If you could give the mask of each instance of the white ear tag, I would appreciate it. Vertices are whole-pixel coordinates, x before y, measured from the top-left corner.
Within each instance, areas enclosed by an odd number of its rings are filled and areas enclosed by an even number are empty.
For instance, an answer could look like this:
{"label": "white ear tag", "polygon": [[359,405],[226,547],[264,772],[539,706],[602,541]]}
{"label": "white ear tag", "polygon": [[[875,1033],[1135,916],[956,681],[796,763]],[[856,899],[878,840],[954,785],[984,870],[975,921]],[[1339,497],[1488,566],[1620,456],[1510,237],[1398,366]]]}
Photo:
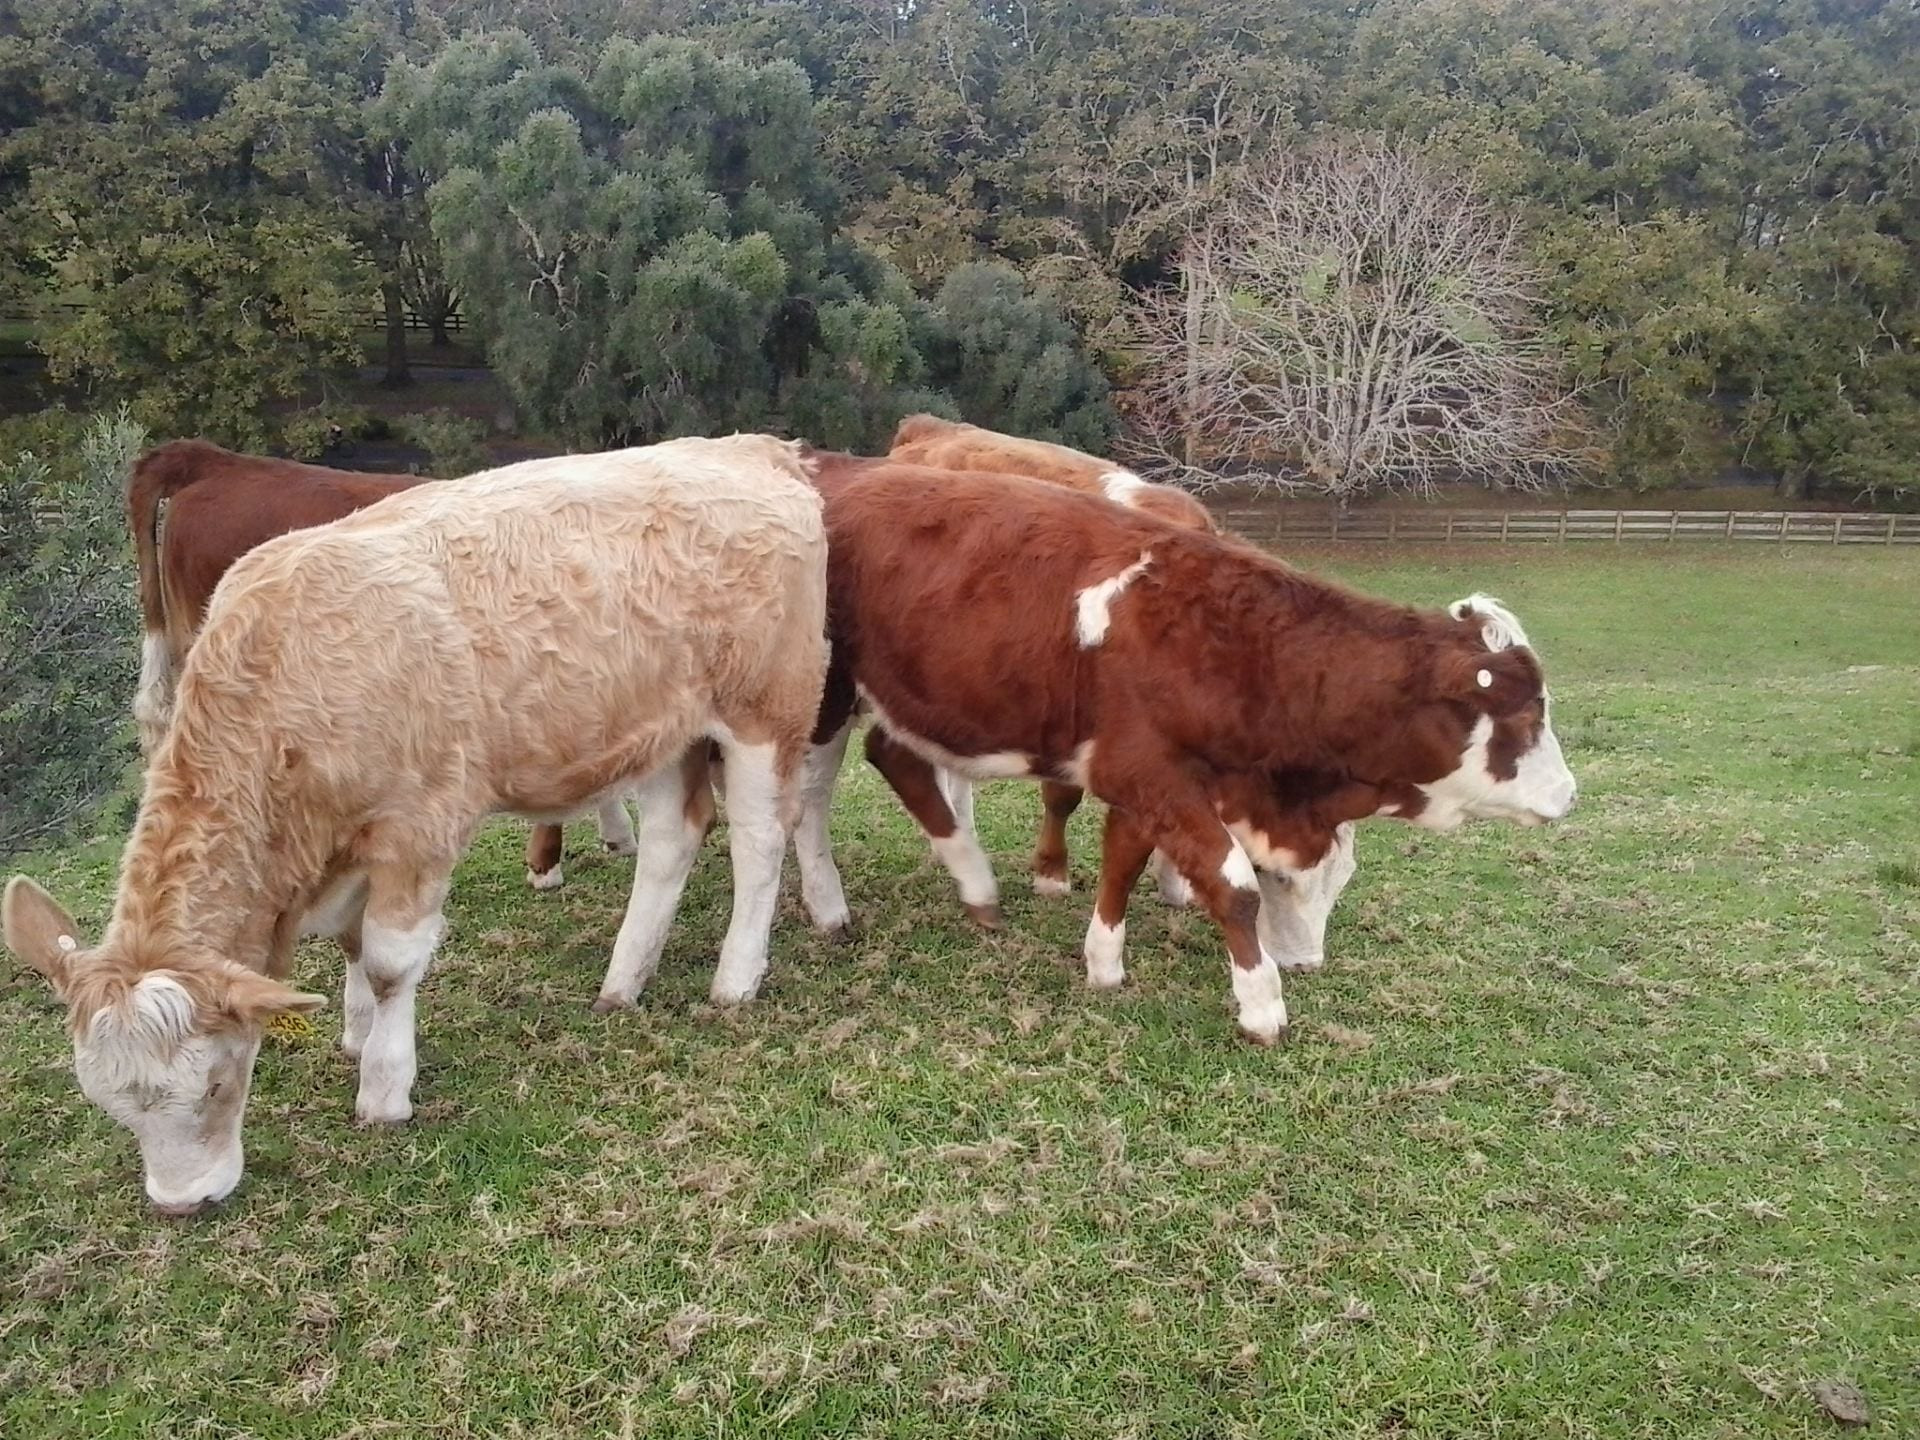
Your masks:
{"label": "white ear tag", "polygon": [[77,951],[78,945],[74,937],[64,934],[57,937],[56,942],[57,946],[62,952],[71,953]]}
{"label": "white ear tag", "polygon": [[1482,688],[1491,688],[1493,677],[1488,669],[1483,668],[1477,671],[1476,677],[1478,685]]}

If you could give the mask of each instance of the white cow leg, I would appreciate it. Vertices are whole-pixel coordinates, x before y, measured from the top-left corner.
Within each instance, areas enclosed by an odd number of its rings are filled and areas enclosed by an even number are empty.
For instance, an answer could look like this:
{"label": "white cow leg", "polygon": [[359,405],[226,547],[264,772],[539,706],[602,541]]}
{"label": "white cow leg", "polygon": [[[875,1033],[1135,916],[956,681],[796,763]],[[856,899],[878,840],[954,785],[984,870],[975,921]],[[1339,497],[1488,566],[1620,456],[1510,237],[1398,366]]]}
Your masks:
{"label": "white cow leg", "polygon": [[[689,814],[686,791],[692,756],[647,775],[634,789],[640,812],[633,883],[626,913],[613,947],[609,965],[592,1009],[602,1012],[631,1007],[658,967],[670,924],[705,835],[704,815]],[[705,771],[703,754],[698,764],[702,785]]]}
{"label": "white cow leg", "polygon": [[615,855],[633,855],[637,847],[636,832],[628,809],[625,793],[621,792],[603,797],[597,808],[597,820],[600,837],[606,850]]}
{"label": "white cow leg", "polygon": [[788,836],[782,820],[783,798],[775,745],[723,742],[728,802],[728,834],[733,865],[734,893],[732,915],[712,984],[711,998],[715,1004],[732,1005],[750,1001],[758,991],[766,970],[770,932],[777,907],[781,869]]}
{"label": "white cow leg", "polygon": [[1185,878],[1163,853],[1156,850],[1151,858],[1160,899],[1170,907],[1184,908],[1192,904],[1192,888]]}
{"label": "white cow leg", "polygon": [[[444,883],[427,913],[409,923],[387,924],[377,917],[382,911],[377,880],[375,898],[361,924],[360,962],[349,970],[349,1011],[359,1007],[366,1018],[359,1056],[360,1080],[355,1117],[362,1124],[403,1122],[412,1116],[412,1089],[417,1075],[415,996],[445,927],[440,905]],[[365,999],[351,992],[365,986]],[[403,908],[418,915],[418,905]]]}
{"label": "white cow leg", "polygon": [[851,721],[836,735],[808,752],[803,771],[801,811],[794,838],[803,901],[813,925],[826,936],[839,938],[850,929],[851,918],[840,876],[832,854],[829,824],[834,789],[853,726]]}

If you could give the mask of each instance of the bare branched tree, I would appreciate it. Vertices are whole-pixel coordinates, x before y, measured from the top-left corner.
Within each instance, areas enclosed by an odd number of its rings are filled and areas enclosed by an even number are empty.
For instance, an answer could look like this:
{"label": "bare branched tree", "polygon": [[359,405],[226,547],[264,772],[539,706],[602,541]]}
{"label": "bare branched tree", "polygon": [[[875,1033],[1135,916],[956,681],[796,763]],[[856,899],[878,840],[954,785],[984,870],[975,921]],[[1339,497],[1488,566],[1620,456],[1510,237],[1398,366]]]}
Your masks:
{"label": "bare branched tree", "polygon": [[1139,416],[1147,461],[1192,484],[1246,481],[1259,487],[1312,489],[1345,500],[1377,488],[1427,492],[1439,479],[1458,478],[1504,486],[1535,487],[1574,476],[1590,453],[1580,411],[1536,319],[1535,276],[1523,255],[1514,221],[1498,214],[1466,180],[1444,173],[1409,151],[1370,144],[1272,154],[1225,191],[1191,231],[1182,255],[1182,284],[1143,297],[1135,320],[1145,380]]}

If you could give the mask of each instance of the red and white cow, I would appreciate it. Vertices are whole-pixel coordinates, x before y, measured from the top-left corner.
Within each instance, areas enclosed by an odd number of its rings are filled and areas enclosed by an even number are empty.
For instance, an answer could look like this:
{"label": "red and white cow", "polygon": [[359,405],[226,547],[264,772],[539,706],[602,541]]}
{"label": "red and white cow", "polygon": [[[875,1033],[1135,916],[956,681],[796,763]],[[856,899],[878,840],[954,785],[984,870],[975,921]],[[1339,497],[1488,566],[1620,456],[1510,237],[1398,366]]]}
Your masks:
{"label": "red and white cow", "polygon": [[1280,1039],[1288,1024],[1277,958],[1260,933],[1261,870],[1289,878],[1320,869],[1345,823],[1378,812],[1445,829],[1474,816],[1541,824],[1568,812],[1576,787],[1549,723],[1541,667],[1513,615],[1483,596],[1432,613],[1374,600],[1298,572],[1235,540],[1166,525],[1099,500],[1037,483],[814,453],[815,479],[826,501],[834,659],[875,717],[866,753],[919,822],[974,913],[989,913],[998,899],[991,871],[973,836],[956,822],[936,775],[1064,780],[1108,802],[1100,894],[1085,946],[1090,984],[1120,983],[1126,897],[1156,847],[1180,872],[1225,933],[1242,1031],[1260,1043]]}
{"label": "red and white cow", "polygon": [[[133,707],[143,752],[151,757],[171,718],[174,684],[220,580],[240,557],[281,534],[332,522],[426,481],[426,476],[344,471],[282,459],[232,452],[204,440],[182,439],[155,446],[137,459],[129,476],[127,506],[134,543],[144,632],[140,681]],[[529,841],[529,879],[538,889],[562,883],[560,825],[537,824]],[[598,804],[598,820],[603,844],[616,854],[633,854],[634,832],[624,801],[615,795]]]}
{"label": "red and white cow", "polygon": [[[895,430],[888,460],[940,469],[1021,476],[1100,497],[1182,528],[1215,532],[1218,525],[1206,507],[1185,490],[1149,482],[1110,461],[1056,444],[1019,437],[923,413],[906,417]],[[1067,825],[1084,797],[1078,786],[1048,779],[1041,783],[1042,821],[1031,864],[1035,892],[1045,895],[1064,895],[1071,889]],[[962,776],[942,773],[942,784],[958,821],[973,830],[973,784]],[[1190,898],[1177,873],[1156,858],[1156,874],[1163,899],[1184,906]],[[1351,858],[1350,830],[1343,851]]]}

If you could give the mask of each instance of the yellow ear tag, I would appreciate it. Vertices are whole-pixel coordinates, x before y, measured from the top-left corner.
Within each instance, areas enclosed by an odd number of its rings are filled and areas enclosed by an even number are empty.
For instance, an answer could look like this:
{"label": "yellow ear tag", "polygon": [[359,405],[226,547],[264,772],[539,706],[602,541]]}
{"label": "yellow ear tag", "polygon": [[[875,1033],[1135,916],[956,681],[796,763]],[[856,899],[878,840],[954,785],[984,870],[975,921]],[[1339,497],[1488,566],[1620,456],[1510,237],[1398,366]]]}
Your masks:
{"label": "yellow ear tag", "polygon": [[306,1015],[284,1011],[275,1015],[266,1026],[266,1033],[287,1045],[301,1044],[311,1039],[315,1033],[315,1027]]}

